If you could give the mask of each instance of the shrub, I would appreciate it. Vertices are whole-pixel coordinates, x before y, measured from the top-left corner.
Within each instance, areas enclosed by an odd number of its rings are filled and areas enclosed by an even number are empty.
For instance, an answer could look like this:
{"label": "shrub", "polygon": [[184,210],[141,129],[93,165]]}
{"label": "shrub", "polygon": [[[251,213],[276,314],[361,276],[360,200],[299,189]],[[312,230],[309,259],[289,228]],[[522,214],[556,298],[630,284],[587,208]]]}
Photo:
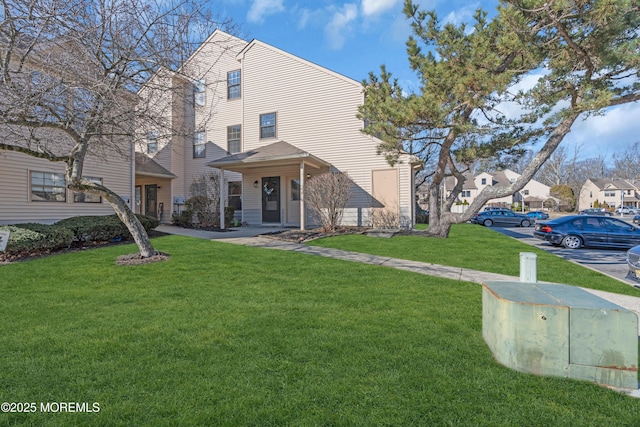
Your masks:
{"label": "shrub", "polygon": [[[104,216],[81,216],[68,218],[60,221],[55,224],[69,228],[73,233],[75,241],[86,242],[94,242],[107,241],[118,238],[123,237],[127,238],[131,236],[125,224],[119,219],[116,214]],[[142,215],[136,215],[147,232],[155,228],[159,225],[159,221],[155,218]]]}
{"label": "shrub", "polygon": [[225,207],[225,227],[227,227],[231,226],[234,222],[235,208],[232,206],[227,206],[229,207]]}
{"label": "shrub", "polygon": [[345,208],[351,196],[351,188],[352,182],[346,173],[335,173],[325,172],[310,179],[305,189],[304,195],[304,199],[313,215],[321,222],[324,231],[334,232],[341,222]]}
{"label": "shrub", "polygon": [[73,233],[70,229],[56,224],[52,225],[31,223],[1,226],[0,229],[11,232],[5,252],[7,254],[17,254],[27,252],[44,252],[69,247],[73,241]]}
{"label": "shrub", "polygon": [[189,227],[192,225],[193,211],[189,209],[185,209],[180,212],[180,214],[176,213],[172,213],[172,225],[183,227]]}

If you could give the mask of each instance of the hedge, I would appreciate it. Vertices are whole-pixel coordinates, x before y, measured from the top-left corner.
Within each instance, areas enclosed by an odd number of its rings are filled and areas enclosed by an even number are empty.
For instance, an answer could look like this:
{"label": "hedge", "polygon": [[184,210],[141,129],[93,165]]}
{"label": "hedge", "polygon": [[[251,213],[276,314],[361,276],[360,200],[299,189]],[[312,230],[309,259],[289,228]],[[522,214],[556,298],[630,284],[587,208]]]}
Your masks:
{"label": "hedge", "polygon": [[32,223],[0,226],[0,230],[10,231],[10,235],[5,252],[7,254],[14,254],[34,252],[44,252],[69,247],[72,243],[74,238],[73,233],[70,229],[62,226]]}
{"label": "hedge", "polygon": [[[68,218],[55,223],[71,230],[74,236],[74,241],[85,242],[96,242],[107,241],[120,238],[129,238],[131,236],[125,224],[115,214],[106,216],[81,216]],[[151,231],[159,225],[159,220],[148,216],[140,215],[136,215],[147,232]]]}

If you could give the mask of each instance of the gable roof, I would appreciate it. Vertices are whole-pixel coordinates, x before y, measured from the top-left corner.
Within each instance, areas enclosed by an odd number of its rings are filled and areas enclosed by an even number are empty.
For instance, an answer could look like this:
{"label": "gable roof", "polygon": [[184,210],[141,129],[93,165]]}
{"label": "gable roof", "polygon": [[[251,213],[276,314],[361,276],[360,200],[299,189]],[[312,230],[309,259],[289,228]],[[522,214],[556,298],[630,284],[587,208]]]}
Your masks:
{"label": "gable roof", "polygon": [[601,190],[610,189],[635,190],[639,189],[636,186],[624,179],[614,178],[603,178],[599,179],[591,179],[589,180]]}
{"label": "gable roof", "polygon": [[178,177],[156,162],[156,161],[142,153],[136,152],[135,155],[135,175],[163,178],[168,178],[173,179]]}
{"label": "gable roof", "polygon": [[284,141],[280,141],[268,145],[244,152],[231,155],[208,163],[207,166],[238,171],[249,167],[270,166],[277,164],[288,164],[303,161],[307,164],[317,168],[330,167],[329,163],[319,158]]}

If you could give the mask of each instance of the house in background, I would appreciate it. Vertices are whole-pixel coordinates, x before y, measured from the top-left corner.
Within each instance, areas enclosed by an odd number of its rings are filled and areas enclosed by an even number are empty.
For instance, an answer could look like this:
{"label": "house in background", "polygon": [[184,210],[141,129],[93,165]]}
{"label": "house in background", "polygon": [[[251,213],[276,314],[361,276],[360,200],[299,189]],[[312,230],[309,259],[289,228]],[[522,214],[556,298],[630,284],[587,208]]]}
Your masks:
{"label": "house in background", "polygon": [[148,135],[146,143],[138,146],[136,181],[136,206],[140,213],[151,214],[155,211],[162,222],[169,222],[173,213],[179,212],[186,200],[193,195],[193,184],[203,175],[221,171],[221,206],[236,206],[238,218],[252,225],[269,224],[304,228],[315,225],[302,195],[309,179],[323,172],[345,172],[352,180],[352,195],[344,214],[343,225],[375,225],[378,218],[388,221],[391,217],[396,225],[409,226],[414,223],[414,178],[420,164],[405,155],[397,165],[391,166],[376,151],[379,140],[362,133],[364,123],[355,116],[364,100],[361,83],[257,40],[248,42],[216,30],[183,66],[194,78],[192,82],[172,75],[155,76],[177,89],[162,109],[174,128],[185,129],[184,135],[163,138],[161,129],[141,129]]}
{"label": "house in background", "polygon": [[[506,169],[498,172],[483,172],[475,176],[471,174],[465,174],[466,180],[463,185],[463,189],[458,197],[458,201],[452,207],[452,212],[463,213],[467,206],[471,204],[484,188],[490,186],[506,186],[516,181],[520,177],[519,173]],[[550,187],[534,180],[530,180],[523,189],[512,195],[501,198],[492,199],[485,206],[512,208],[513,204],[518,204],[522,209],[523,203],[526,210],[539,210],[544,208],[544,202],[551,198],[550,193]],[[444,182],[443,194],[448,197],[455,186],[456,182],[455,177],[447,177]]]}
{"label": "house in background", "polygon": [[578,202],[578,209],[581,210],[594,207],[601,207],[605,204],[613,209],[620,206],[626,206],[636,208],[640,208],[639,187],[635,182],[623,179],[615,178],[603,178],[601,179],[587,179],[581,190]]}

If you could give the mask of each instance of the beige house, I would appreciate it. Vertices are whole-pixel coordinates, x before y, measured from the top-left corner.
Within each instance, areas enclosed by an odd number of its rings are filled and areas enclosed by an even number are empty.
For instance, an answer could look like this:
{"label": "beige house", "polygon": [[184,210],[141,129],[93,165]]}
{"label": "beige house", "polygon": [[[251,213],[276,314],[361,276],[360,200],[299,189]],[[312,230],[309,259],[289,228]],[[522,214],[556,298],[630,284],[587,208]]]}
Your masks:
{"label": "beige house", "polygon": [[178,77],[165,76],[166,82],[179,90],[179,96],[173,95],[171,106],[163,109],[173,125],[187,130],[184,136],[163,139],[161,130],[143,129],[149,136],[145,144],[139,145],[136,161],[136,205],[138,212],[158,215],[162,222],[169,222],[173,213],[179,212],[185,200],[191,197],[194,182],[204,174],[222,171],[224,178],[221,182],[221,206],[235,206],[237,218],[251,225],[274,224],[304,228],[315,225],[303,198],[305,183],[315,175],[329,171],[347,173],[353,182],[352,195],[343,219],[345,225],[373,225],[377,218],[394,218],[396,225],[409,226],[414,222],[414,177],[419,165],[407,156],[393,168],[376,151],[379,140],[362,133],[363,121],[356,118],[358,106],[363,103],[362,85],[356,81],[257,40],[246,42],[217,29],[183,66],[194,79],[189,83]]}
{"label": "beige house", "polygon": [[[458,197],[458,201],[452,207],[452,212],[464,212],[467,206],[471,204],[484,188],[490,186],[506,186],[516,181],[520,177],[519,173],[506,169],[498,172],[483,172],[475,176],[471,174],[465,174],[466,180],[463,185],[463,189]],[[486,206],[502,207],[511,208],[514,204],[518,204],[522,208],[524,203],[524,210],[537,210],[544,209],[544,202],[551,198],[550,193],[550,187],[534,180],[530,180],[523,189],[513,195],[500,198],[492,199]],[[448,197],[456,183],[455,177],[448,177],[444,182],[444,194]]]}
{"label": "beige house", "polygon": [[611,208],[615,208],[621,206],[626,206],[636,208],[640,208],[640,198],[639,194],[640,189],[636,183],[628,180],[613,178],[605,178],[601,179],[587,179],[581,190],[578,203],[579,210],[606,205]]}

